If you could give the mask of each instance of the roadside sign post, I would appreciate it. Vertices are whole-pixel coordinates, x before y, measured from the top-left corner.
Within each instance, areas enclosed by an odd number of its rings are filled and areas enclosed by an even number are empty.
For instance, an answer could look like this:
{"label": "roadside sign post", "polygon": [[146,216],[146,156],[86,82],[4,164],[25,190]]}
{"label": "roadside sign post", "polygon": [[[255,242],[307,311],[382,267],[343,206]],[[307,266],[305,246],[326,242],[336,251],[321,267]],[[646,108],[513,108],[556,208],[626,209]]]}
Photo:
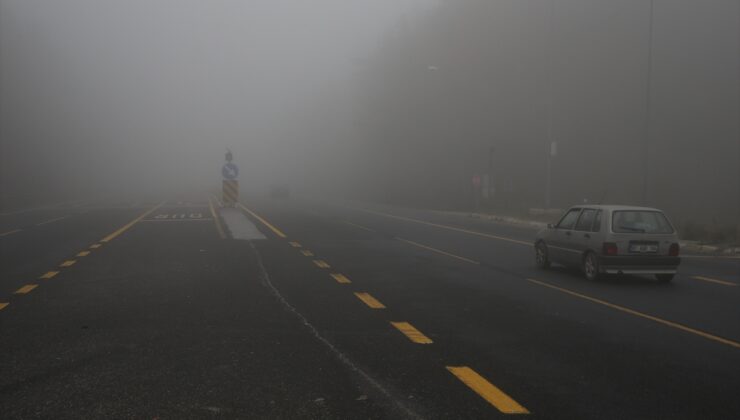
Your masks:
{"label": "roadside sign post", "polygon": [[222,186],[223,202],[225,206],[231,207],[235,207],[239,199],[239,188],[238,179],[239,169],[237,165],[232,162],[233,158],[231,151],[228,151],[226,155],[226,162],[222,168],[222,178],[223,176]]}
{"label": "roadside sign post", "polygon": [[473,205],[474,207],[474,211],[478,211],[480,206],[481,184],[481,175],[473,175],[471,180],[473,188],[474,201]]}
{"label": "roadside sign post", "polygon": [[557,142],[553,141],[550,144],[550,148],[547,160],[547,167],[545,201],[545,208],[548,209],[551,207],[552,171],[552,162],[553,158],[557,156]]}

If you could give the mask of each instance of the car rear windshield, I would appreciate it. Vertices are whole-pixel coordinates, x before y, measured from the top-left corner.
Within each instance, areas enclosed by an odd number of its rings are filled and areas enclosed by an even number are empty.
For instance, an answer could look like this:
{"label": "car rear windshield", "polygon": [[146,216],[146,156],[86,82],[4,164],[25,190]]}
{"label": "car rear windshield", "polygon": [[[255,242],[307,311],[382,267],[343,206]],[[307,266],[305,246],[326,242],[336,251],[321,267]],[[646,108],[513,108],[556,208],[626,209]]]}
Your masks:
{"label": "car rear windshield", "polygon": [[640,211],[630,210],[628,211],[617,211],[613,212],[612,221],[612,231],[616,233],[636,233],[659,234],[670,234],[675,231],[663,213],[656,211]]}

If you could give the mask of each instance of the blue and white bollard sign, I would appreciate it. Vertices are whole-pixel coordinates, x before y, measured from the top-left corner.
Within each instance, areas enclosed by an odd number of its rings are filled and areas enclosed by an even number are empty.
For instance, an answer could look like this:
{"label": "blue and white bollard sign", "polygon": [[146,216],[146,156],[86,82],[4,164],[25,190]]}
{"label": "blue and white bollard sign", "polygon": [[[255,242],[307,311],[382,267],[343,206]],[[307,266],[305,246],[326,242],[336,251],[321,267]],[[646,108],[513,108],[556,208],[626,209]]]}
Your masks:
{"label": "blue and white bollard sign", "polygon": [[229,162],[225,164],[224,164],[222,168],[222,175],[224,179],[229,180],[233,180],[237,179],[239,173],[239,169],[238,166],[233,163]]}

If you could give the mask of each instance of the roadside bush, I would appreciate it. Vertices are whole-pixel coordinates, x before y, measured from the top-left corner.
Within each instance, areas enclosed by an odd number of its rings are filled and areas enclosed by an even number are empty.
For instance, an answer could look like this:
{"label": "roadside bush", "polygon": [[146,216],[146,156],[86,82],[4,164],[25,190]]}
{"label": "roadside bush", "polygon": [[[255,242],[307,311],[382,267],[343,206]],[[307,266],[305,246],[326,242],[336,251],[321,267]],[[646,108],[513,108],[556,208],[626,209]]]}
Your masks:
{"label": "roadside bush", "polygon": [[739,241],[737,237],[738,233],[737,227],[732,225],[722,225],[716,224],[714,225],[700,224],[694,221],[686,221],[679,229],[679,234],[682,239],[697,241],[704,243],[719,244],[723,244],[734,243]]}

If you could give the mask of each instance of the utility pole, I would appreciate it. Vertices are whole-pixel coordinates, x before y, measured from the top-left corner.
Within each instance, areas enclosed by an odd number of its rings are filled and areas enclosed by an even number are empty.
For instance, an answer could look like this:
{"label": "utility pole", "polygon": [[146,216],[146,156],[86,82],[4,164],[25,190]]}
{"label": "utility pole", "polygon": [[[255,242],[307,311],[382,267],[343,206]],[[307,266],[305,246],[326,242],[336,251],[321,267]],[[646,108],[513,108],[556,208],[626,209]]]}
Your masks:
{"label": "utility pole", "polygon": [[553,159],[557,154],[557,142],[552,141],[548,150],[547,165],[546,190],[545,208],[550,210],[551,204],[551,197],[552,175],[552,163]]}
{"label": "utility pole", "polygon": [[491,146],[489,149],[488,158],[488,174],[487,193],[489,204],[488,202],[490,208],[493,203],[495,189],[494,185],[493,168],[493,162],[495,147]]}
{"label": "utility pole", "polygon": [[547,161],[547,165],[546,186],[545,209],[550,209],[551,205],[551,180],[552,162],[552,158],[548,153]]}
{"label": "utility pole", "polygon": [[643,132],[643,166],[642,170],[643,174],[642,191],[642,205],[648,206],[649,180],[649,169],[650,165],[649,152],[649,148],[651,136],[651,105],[652,100],[651,95],[653,63],[652,64],[653,42],[653,32],[654,0],[649,0],[648,31],[648,44],[646,85],[645,98],[645,118]]}
{"label": "utility pole", "polygon": [[554,85],[554,29],[555,0],[549,0],[548,26],[548,38],[549,42],[548,61],[547,67],[549,72],[548,81],[547,117],[546,136],[546,140],[548,145],[547,166],[545,193],[545,208],[549,209],[551,206],[552,164],[553,151],[555,150],[555,144],[553,140]]}

